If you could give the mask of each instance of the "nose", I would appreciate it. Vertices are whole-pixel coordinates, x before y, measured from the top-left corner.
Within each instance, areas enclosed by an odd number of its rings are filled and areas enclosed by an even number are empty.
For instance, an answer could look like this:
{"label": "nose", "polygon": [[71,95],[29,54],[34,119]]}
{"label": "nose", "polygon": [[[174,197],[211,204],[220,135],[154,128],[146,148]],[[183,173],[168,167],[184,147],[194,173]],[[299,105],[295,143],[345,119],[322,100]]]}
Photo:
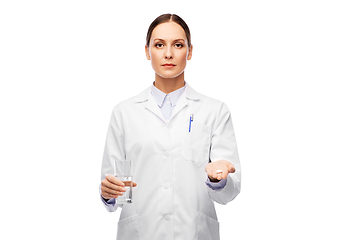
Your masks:
{"label": "nose", "polygon": [[171,46],[169,49],[168,47],[165,53],[165,59],[172,59],[173,58],[173,54],[171,50]]}

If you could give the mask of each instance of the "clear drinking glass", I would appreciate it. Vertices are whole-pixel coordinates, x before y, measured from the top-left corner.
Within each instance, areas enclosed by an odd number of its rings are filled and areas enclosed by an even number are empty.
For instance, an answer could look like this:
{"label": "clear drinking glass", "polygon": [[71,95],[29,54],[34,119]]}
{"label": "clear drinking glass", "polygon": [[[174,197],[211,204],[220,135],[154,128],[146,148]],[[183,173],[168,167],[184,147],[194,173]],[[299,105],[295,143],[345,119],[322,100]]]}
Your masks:
{"label": "clear drinking glass", "polygon": [[119,196],[116,200],[116,204],[132,203],[132,183],[133,179],[132,168],[132,161],[130,160],[115,160],[114,163],[115,168],[114,169],[114,176],[125,184],[126,193],[125,191],[122,196]]}

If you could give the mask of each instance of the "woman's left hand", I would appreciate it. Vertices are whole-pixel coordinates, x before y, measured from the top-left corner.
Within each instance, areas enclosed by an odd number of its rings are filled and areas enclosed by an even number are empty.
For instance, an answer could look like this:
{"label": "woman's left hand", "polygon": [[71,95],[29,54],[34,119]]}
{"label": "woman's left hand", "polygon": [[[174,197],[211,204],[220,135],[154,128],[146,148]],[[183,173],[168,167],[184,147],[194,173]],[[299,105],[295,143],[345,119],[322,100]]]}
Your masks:
{"label": "woman's left hand", "polygon": [[233,173],[235,172],[235,168],[234,165],[229,162],[225,160],[218,160],[220,161],[215,161],[210,163],[206,166],[205,170],[207,173],[210,180],[210,181],[215,182],[219,181],[222,179],[226,179],[228,174],[229,173]]}

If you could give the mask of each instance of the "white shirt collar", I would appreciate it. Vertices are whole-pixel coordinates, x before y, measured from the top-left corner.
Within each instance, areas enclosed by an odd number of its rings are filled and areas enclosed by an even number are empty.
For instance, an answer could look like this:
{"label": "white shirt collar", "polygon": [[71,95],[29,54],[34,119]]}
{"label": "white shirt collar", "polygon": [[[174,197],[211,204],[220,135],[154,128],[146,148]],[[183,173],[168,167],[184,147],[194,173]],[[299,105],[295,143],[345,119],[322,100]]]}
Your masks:
{"label": "white shirt collar", "polygon": [[170,99],[171,106],[175,107],[181,95],[184,93],[186,85],[186,81],[185,83],[185,86],[167,94],[163,92],[154,86],[154,83],[151,88],[151,93],[155,100],[158,106],[161,108],[165,100],[166,96],[169,96],[169,101]]}

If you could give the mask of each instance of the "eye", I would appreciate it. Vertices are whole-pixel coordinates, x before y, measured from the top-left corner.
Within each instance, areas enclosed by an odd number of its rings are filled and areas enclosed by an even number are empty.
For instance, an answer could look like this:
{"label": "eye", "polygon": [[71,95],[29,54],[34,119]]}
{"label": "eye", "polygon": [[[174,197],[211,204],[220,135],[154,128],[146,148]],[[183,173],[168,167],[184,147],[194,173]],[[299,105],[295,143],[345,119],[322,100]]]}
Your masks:
{"label": "eye", "polygon": [[176,43],[175,46],[177,48],[182,48],[183,46],[184,45],[180,43]]}
{"label": "eye", "polygon": [[158,48],[162,48],[164,45],[162,43],[158,43],[154,45],[156,46],[154,47]]}

